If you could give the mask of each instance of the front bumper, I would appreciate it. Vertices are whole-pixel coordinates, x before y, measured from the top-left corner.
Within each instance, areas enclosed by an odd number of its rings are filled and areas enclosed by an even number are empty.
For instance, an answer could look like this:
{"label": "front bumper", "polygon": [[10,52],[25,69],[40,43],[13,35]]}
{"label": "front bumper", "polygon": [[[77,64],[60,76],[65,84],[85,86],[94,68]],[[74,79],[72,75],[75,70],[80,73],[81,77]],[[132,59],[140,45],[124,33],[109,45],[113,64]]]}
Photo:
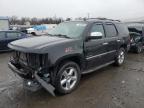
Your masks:
{"label": "front bumper", "polygon": [[27,74],[28,73],[25,73],[19,70],[12,62],[8,62],[8,66],[12,71],[20,76],[20,77],[25,78],[26,78]]}
{"label": "front bumper", "polygon": [[48,83],[39,76],[38,73],[42,70],[40,69],[34,72],[34,80],[31,80],[25,79],[27,77],[27,73],[22,72],[22,71],[15,66],[12,62],[9,62],[8,65],[11,70],[15,73],[19,75],[20,77],[24,78],[24,87],[27,89],[32,90],[30,91],[35,91],[39,89],[40,87],[40,86],[44,88],[51,94],[54,96],[55,96],[55,92],[54,94],[55,88],[49,83]]}

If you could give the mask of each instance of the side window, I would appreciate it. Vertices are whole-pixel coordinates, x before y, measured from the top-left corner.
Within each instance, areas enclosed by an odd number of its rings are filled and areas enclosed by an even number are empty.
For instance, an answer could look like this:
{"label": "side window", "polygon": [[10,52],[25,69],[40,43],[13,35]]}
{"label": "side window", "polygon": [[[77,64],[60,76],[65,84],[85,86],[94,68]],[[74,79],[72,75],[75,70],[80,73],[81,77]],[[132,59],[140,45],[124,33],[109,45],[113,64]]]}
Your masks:
{"label": "side window", "polygon": [[106,24],[106,29],[105,27],[106,31],[106,36],[109,37],[116,37],[117,35],[117,31],[114,25],[110,23],[111,24],[107,23],[109,24]]}
{"label": "side window", "polygon": [[95,23],[92,27],[90,33],[95,32],[101,32],[104,38],[105,35],[103,25],[98,23]]}
{"label": "side window", "polygon": [[124,36],[128,36],[129,32],[130,31],[131,31],[131,28],[129,28],[130,30],[128,30],[128,27],[124,24],[122,23],[118,23],[120,24],[116,24],[117,28],[118,31],[120,35]]}
{"label": "side window", "polygon": [[18,38],[18,36],[19,38],[18,33],[14,32],[8,32],[7,34],[7,38]]}
{"label": "side window", "polygon": [[0,39],[4,39],[5,37],[5,32],[0,32]]}

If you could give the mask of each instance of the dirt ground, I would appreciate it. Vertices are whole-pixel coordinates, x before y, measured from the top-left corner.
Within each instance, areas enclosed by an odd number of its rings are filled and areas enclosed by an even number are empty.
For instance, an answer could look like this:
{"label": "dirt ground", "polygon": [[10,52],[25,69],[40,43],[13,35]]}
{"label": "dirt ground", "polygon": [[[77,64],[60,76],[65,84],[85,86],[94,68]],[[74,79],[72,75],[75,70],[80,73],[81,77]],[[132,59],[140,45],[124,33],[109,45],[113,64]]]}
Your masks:
{"label": "dirt ground", "polygon": [[35,92],[31,92],[27,90],[23,89],[22,83],[22,79],[17,76],[14,75],[7,66],[7,63],[9,59],[10,53],[1,53],[0,56],[0,108],[144,108],[144,54],[140,54],[140,55],[129,53],[127,57],[126,61],[124,65],[120,67],[116,67],[112,65],[97,71],[93,73],[82,76],[82,78],[79,87],[72,93],[68,95],[62,96],[53,97],[43,89],[39,91]]}

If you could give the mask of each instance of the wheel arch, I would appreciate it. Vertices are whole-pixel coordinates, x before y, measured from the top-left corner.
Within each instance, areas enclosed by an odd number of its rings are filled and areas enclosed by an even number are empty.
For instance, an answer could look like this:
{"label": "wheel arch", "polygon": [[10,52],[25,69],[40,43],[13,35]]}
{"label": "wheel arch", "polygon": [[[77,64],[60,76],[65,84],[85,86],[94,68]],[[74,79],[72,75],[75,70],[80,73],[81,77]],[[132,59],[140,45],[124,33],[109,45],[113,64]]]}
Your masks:
{"label": "wheel arch", "polygon": [[60,68],[58,67],[63,63],[67,61],[72,61],[78,64],[81,70],[82,67],[83,69],[83,61],[84,57],[80,54],[74,54],[70,55],[64,56],[58,59],[55,63],[54,67]]}
{"label": "wheel arch", "polygon": [[118,48],[121,49],[119,48],[124,48],[126,52],[128,51],[127,44],[123,44]]}
{"label": "wheel arch", "polygon": [[36,36],[36,33],[35,32],[31,32],[32,35],[35,36]]}
{"label": "wheel arch", "polygon": [[49,71],[50,69],[51,75],[51,81],[54,86],[55,78],[61,65],[65,63],[63,62],[72,61],[76,63],[77,63],[81,71],[81,69],[83,69],[84,62],[83,61],[84,59],[82,54],[70,54],[72,55],[68,55],[61,57],[55,61],[53,65],[51,65]]}

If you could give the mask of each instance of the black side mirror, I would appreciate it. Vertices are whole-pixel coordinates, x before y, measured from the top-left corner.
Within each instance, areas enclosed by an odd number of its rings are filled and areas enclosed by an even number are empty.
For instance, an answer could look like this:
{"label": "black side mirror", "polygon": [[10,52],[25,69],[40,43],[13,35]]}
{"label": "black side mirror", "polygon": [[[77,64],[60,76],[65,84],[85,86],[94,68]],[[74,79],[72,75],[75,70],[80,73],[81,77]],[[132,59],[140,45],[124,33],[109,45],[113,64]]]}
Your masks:
{"label": "black side mirror", "polygon": [[88,38],[88,40],[95,39],[101,39],[103,35],[101,32],[92,32]]}

